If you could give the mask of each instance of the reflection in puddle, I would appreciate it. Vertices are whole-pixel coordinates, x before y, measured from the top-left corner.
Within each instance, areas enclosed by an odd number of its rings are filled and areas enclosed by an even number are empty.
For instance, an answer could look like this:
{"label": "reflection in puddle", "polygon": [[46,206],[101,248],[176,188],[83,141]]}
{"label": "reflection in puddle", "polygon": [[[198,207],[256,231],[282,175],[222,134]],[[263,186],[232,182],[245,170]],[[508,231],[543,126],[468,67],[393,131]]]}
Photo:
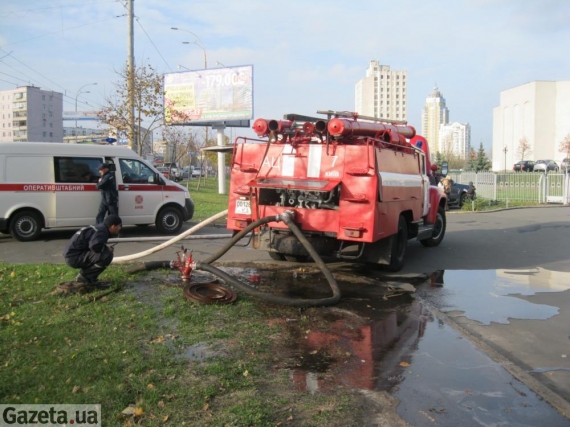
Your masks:
{"label": "reflection in puddle", "polygon": [[[452,328],[434,316],[421,300],[404,297],[388,302],[377,299],[343,299],[337,307],[322,309],[322,319],[327,322],[323,330],[301,331],[294,344],[299,351],[295,360],[289,366],[293,382],[299,390],[312,393],[325,392],[337,388],[364,389],[389,392],[400,401],[397,412],[405,421],[417,427],[430,426],[468,427],[505,425],[518,427],[535,425],[554,426],[568,426],[569,422],[527,387],[515,379],[499,364],[493,361]],[[475,308],[482,303],[481,313],[473,309],[468,313],[482,314],[478,320],[494,321],[512,317],[515,305],[507,304],[509,299],[527,304],[520,307],[528,309],[536,305],[506,295],[516,293],[528,295],[540,291],[561,291],[559,282],[536,280],[545,276],[539,269],[525,272],[499,271],[440,272],[431,277],[422,291],[447,308],[465,309],[461,293],[466,293],[467,304],[474,294],[481,294],[467,306]],[[552,316],[558,312],[554,311],[538,311],[543,316]],[[529,312],[519,311],[522,318],[529,318]],[[493,315],[484,317],[486,310],[494,311]],[[499,301],[494,305],[489,305],[488,299]],[[532,318],[536,315],[537,311],[530,309]]]}
{"label": "reflection in puddle", "polygon": [[513,295],[533,295],[538,292],[558,292],[570,289],[570,274],[545,270],[540,268],[526,270],[493,270],[473,271],[461,270],[441,271],[433,274],[431,284],[438,285],[420,293],[422,297],[426,298],[440,310],[446,312],[461,311],[465,317],[488,325],[492,322],[507,324],[509,318],[526,319],[547,319],[557,314],[560,309],[551,306],[533,303],[521,298],[513,297]]}

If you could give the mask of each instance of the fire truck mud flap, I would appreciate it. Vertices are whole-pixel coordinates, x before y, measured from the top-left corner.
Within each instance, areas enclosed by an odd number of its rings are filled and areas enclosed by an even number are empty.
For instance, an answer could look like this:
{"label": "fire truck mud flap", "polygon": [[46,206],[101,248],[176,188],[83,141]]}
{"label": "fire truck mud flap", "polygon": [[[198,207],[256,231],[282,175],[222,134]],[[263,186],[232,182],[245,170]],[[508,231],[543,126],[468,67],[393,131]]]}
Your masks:
{"label": "fire truck mud flap", "polygon": [[[301,259],[309,257],[309,253],[300,241],[294,235],[287,233],[278,233],[268,230],[263,233],[261,238],[262,244],[260,248],[271,252],[276,252],[286,256],[289,256]],[[307,239],[319,255],[324,256],[332,256],[338,246],[338,240],[320,236],[306,236]]]}

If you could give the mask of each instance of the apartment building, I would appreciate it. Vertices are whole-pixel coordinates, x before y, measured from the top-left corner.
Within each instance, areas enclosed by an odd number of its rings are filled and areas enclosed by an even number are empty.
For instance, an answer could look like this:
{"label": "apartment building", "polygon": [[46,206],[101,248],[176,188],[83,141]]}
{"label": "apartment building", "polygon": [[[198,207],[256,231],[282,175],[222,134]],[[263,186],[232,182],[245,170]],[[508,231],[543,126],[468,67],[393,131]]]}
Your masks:
{"label": "apartment building", "polygon": [[421,129],[421,135],[425,137],[432,148],[439,145],[439,135],[441,125],[449,124],[449,111],[446,105],[446,101],[437,86],[436,86],[426,99],[425,105],[422,110]]}
{"label": "apartment building", "polygon": [[443,154],[445,159],[450,159],[454,157],[461,159],[469,159],[469,155],[471,148],[471,126],[467,123],[463,123],[455,122],[453,123],[440,125],[439,134],[439,138],[437,147],[437,151]]}
{"label": "apartment building", "polygon": [[399,71],[391,70],[389,65],[380,65],[377,60],[371,60],[366,73],[366,77],[357,82],[355,86],[355,111],[362,115],[374,117],[389,120],[396,120],[407,121],[407,71]]}
{"label": "apartment building", "polygon": [[63,94],[49,90],[43,90],[34,86],[22,86],[15,89],[0,91],[0,142],[24,141],[37,142],[63,142],[63,124],[62,120],[63,102]]}

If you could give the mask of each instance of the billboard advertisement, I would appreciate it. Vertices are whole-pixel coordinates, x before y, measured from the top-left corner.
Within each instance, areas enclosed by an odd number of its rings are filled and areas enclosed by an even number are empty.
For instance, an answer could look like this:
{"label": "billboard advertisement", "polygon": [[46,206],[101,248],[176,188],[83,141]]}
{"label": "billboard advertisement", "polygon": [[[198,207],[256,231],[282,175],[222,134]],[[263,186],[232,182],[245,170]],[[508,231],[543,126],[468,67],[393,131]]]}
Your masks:
{"label": "billboard advertisement", "polygon": [[253,118],[253,66],[248,65],[211,69],[205,69],[165,74],[163,83],[164,99],[164,114],[166,125],[215,125],[221,122],[238,122],[242,120],[249,120]]}

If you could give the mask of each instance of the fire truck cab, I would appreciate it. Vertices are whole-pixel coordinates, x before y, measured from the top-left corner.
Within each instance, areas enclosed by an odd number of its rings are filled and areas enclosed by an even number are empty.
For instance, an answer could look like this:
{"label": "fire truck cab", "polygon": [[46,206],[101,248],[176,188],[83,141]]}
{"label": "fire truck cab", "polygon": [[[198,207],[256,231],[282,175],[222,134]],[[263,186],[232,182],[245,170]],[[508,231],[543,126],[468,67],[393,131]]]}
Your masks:
{"label": "fire truck cab", "polygon": [[[388,270],[399,271],[403,266],[408,238],[416,238],[425,246],[437,246],[443,241],[446,225],[446,198],[442,190],[436,186],[429,158],[429,148],[426,139],[416,135],[415,129],[404,122],[382,121],[353,113],[328,111],[316,112],[327,116],[323,119],[293,114],[284,115],[284,120],[257,119],[252,127],[260,139],[237,137],[233,149],[227,227],[238,232],[260,218],[293,211],[295,223],[319,255],[385,265]],[[303,244],[283,223],[271,222],[259,229],[259,235],[253,239],[259,249],[268,251],[274,260],[303,261],[310,257]]]}

